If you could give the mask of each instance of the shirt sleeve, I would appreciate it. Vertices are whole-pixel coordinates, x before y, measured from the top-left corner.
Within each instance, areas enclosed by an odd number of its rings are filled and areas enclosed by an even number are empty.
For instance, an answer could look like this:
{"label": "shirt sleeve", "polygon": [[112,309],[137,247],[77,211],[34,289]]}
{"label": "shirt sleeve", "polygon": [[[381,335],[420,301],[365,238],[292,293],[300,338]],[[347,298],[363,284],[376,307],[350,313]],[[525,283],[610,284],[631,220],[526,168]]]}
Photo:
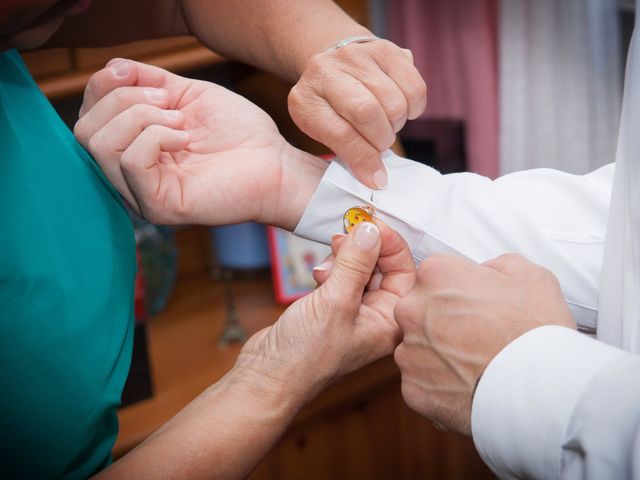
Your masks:
{"label": "shirt sleeve", "polygon": [[472,408],[472,431],[475,444],[483,459],[500,478],[582,479],[589,478],[640,478],[640,358],[566,328],[554,326],[547,326],[532,330],[505,347],[488,366],[477,387]]}
{"label": "shirt sleeve", "polygon": [[465,173],[443,175],[429,167],[400,157],[389,151],[382,156],[389,175],[389,185],[386,190],[374,191],[359,183],[339,161],[333,162],[327,170],[294,233],[322,243],[330,243],[332,234],[343,231],[342,218],[345,211],[353,206],[372,205],[379,218],[401,233],[409,245],[417,264],[433,253],[456,253],[478,262],[483,262],[507,252],[516,252],[551,270],[558,278],[575,320],[581,327],[594,329],[596,324],[598,290],[614,165],[610,164],[583,177],[549,169],[538,169],[510,174],[493,181],[480,175]]}

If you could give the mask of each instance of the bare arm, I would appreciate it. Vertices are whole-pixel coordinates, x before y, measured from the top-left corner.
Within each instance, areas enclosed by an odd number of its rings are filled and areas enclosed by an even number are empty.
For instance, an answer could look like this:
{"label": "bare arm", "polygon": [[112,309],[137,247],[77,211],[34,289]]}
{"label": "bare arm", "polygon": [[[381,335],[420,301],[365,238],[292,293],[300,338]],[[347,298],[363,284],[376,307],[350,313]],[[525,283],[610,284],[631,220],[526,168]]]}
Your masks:
{"label": "bare arm", "polygon": [[205,44],[217,52],[270,71],[290,80],[297,80],[304,70],[309,59],[314,55],[323,51],[344,38],[355,35],[371,35],[368,30],[354,21],[338,6],[330,0],[307,0],[303,1],[277,0],[238,0],[231,2],[220,1],[206,2],[199,0],[181,0],[186,22],[190,31]]}
{"label": "bare arm", "polygon": [[306,0],[302,3],[283,0],[239,0],[231,1],[173,0],[141,0],[133,2],[129,0],[94,0],[92,6],[83,14],[67,18],[56,34],[47,42],[46,46],[83,46],[88,47],[105,46],[145,39],[192,34],[212,50],[234,59],[248,63],[292,80],[298,80],[310,58],[348,36],[371,34],[368,30],[351,19],[343,10],[330,0]]}
{"label": "bare arm", "polygon": [[236,367],[217,383],[205,391],[169,422],[142,444],[96,477],[100,479],[121,478],[209,478],[222,479],[245,478],[281,435],[301,403],[299,395],[295,395],[292,390],[286,390],[278,383],[262,376],[257,369],[245,368],[240,360]]}

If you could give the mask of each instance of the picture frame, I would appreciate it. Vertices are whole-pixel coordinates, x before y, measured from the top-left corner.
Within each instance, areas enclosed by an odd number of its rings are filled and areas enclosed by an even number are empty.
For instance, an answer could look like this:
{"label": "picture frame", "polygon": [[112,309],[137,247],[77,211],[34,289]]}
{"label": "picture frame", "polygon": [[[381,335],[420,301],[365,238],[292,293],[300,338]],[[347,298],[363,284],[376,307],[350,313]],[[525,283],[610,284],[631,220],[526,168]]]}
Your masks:
{"label": "picture frame", "polygon": [[309,293],[317,286],[312,276],[313,268],[324,260],[332,252],[329,246],[298,237],[291,233],[273,226],[269,226],[267,231],[272,270],[273,281],[276,301],[282,304],[289,304]]}

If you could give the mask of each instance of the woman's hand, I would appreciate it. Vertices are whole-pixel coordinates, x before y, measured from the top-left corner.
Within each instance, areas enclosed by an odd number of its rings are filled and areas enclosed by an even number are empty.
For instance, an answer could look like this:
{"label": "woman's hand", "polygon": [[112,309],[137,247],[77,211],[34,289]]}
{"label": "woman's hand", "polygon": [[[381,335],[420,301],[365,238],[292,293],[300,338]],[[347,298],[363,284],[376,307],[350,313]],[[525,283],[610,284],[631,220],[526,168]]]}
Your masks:
{"label": "woman's hand", "polygon": [[[300,404],[310,399],[332,381],[391,353],[400,340],[401,334],[393,315],[395,304],[412,289],[415,278],[415,266],[407,245],[397,233],[383,224],[362,223],[349,236],[335,236],[333,244],[336,253],[323,265],[330,268],[319,272],[322,285],[310,294],[291,305],[274,325],[259,332],[248,341],[242,351],[238,364],[259,371],[262,381],[274,381],[277,389],[286,389],[292,398],[300,399]],[[379,281],[375,288],[367,288],[375,269]]]}
{"label": "woman's hand", "polygon": [[389,41],[381,39],[365,43],[355,43],[320,53],[310,59],[300,79],[289,94],[289,111],[296,124],[311,137],[329,147],[347,164],[355,177],[370,188],[384,188],[387,184],[387,175],[381,160],[381,153],[387,150],[395,140],[395,135],[404,125],[407,119],[416,119],[426,108],[426,84],[413,64],[412,52],[401,48]]}
{"label": "woman's hand", "polygon": [[[292,228],[306,206],[304,194],[310,198],[325,168],[321,161],[297,151],[287,144],[268,115],[252,103],[228,90],[212,83],[184,78],[158,68],[129,60],[115,59],[92,77],[86,88],[84,100],[74,132],[79,141],[88,149],[110,180],[136,212],[156,223],[190,223],[219,224],[255,220]],[[297,177],[297,187],[288,191],[286,201],[280,197],[284,182],[288,177]]]}

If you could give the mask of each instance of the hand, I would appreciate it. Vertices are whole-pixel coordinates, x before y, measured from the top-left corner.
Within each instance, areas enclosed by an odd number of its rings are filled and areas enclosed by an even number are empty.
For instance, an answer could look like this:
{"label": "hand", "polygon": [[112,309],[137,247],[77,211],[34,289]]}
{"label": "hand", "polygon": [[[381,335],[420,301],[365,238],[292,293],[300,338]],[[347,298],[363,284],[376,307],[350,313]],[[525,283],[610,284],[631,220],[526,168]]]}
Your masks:
{"label": "hand", "polygon": [[[379,228],[369,223],[362,223],[349,236],[337,237],[332,244],[337,253],[332,259],[333,266],[323,279],[324,283],[312,293],[292,304],[274,325],[255,334],[243,348],[239,361],[240,366],[247,365],[259,370],[262,381],[274,380],[277,391],[284,389],[288,391],[287,397],[300,399],[300,404],[307,401],[329,383],[342,376],[393,352],[400,339],[400,330],[392,315],[396,302],[411,290],[415,279],[415,266],[407,245],[397,233],[380,222]],[[365,291],[376,265],[380,276],[379,289]]]}
{"label": "hand", "polygon": [[426,85],[413,63],[413,58],[409,50],[404,50],[387,40],[376,40],[371,42],[350,44],[341,48],[320,53],[311,58],[299,81],[293,88],[289,96],[289,108],[291,116],[300,129],[316,140],[327,146],[347,164],[356,178],[370,188],[385,188],[387,183],[387,175],[380,155],[395,142],[395,135],[404,125],[407,119],[416,119],[426,108]]}
{"label": "hand", "polygon": [[562,295],[557,278],[549,271],[526,260],[518,255],[507,254],[480,265],[452,255],[433,255],[419,266],[415,288],[396,307],[395,316],[404,334],[402,342],[395,350],[394,358],[402,373],[402,395],[409,406],[432,421],[438,427],[470,435],[470,419],[473,394],[480,377],[491,360],[509,343],[531,329],[548,324],[577,328]]}
{"label": "hand", "polygon": [[[315,184],[307,185],[298,177],[311,168],[316,174],[317,183],[323,172],[308,157],[299,162],[301,154],[287,144],[268,115],[249,101],[215,84],[183,78],[159,68],[128,60],[115,59],[93,76],[87,85],[79,119],[74,130],[77,138],[94,157],[105,173],[135,211],[155,223],[192,223],[219,224],[256,220],[292,228],[306,206],[306,201],[298,198],[305,186],[309,198],[313,193]],[[284,178],[298,176],[295,193],[288,193],[286,201],[280,198]],[[293,217],[283,220],[294,206],[299,210]]]}

